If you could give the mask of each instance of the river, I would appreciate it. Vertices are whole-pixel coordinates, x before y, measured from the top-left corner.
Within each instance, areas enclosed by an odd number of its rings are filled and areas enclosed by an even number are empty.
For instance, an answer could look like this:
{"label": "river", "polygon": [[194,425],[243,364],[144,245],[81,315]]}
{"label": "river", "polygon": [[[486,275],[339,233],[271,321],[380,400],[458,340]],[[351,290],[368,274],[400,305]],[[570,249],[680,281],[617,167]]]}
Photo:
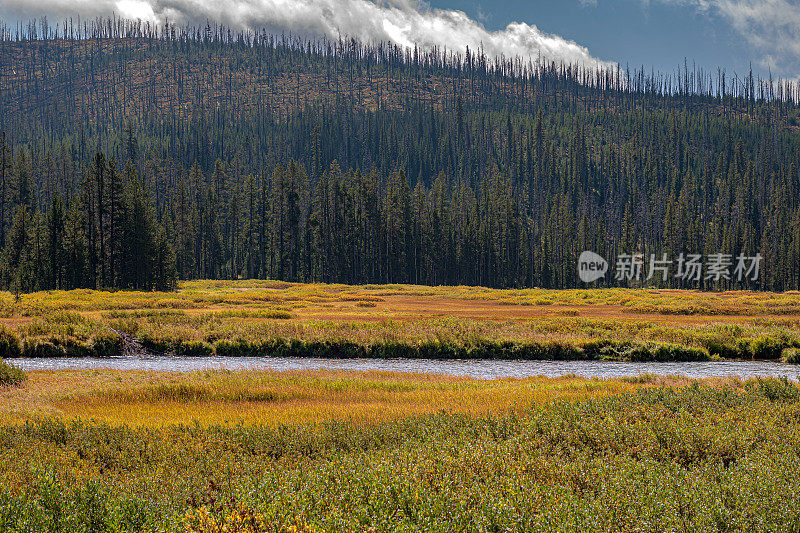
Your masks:
{"label": "river", "polygon": [[759,376],[785,376],[794,380],[800,380],[800,365],[791,365],[770,361],[681,362],[671,363],[641,362],[470,360],[380,359],[331,359],[264,357],[191,357],[160,356],[156,357],[125,357],[102,359],[86,358],[14,359],[12,363],[25,370],[98,369],[177,371],[185,372],[208,369],[243,369],[256,368],[274,370],[333,370],[384,371],[467,376],[484,379],[542,376],[555,377],[567,374],[574,374],[590,378],[611,378],[644,374],[679,375],[694,378],[737,376],[744,378]]}

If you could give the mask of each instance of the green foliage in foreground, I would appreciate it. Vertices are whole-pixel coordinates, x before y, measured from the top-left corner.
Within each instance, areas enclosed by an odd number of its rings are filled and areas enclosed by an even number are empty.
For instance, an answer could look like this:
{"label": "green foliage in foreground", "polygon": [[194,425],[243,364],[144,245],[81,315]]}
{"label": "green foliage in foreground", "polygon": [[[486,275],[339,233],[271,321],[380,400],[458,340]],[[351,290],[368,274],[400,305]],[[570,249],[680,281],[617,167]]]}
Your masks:
{"label": "green foliage in foreground", "polygon": [[20,385],[26,381],[27,377],[24,371],[13,365],[7,363],[0,358],[0,387],[7,386],[16,386]]}
{"label": "green foliage in foreground", "polygon": [[796,364],[800,364],[800,349],[796,348],[788,348],[783,351],[781,360],[786,363]]}
{"label": "green foliage in foreground", "polygon": [[716,388],[695,384],[681,389],[647,388],[630,395],[556,403],[532,409],[524,415],[501,415],[478,418],[444,413],[378,425],[339,423],[313,427],[177,427],[137,429],[50,420],[0,427],[0,531],[181,531],[188,511],[202,509],[219,518],[241,509],[261,515],[266,526],[257,530],[278,531],[282,525],[302,522],[319,531],[796,531],[800,523],[800,508],[795,504],[800,490],[800,389],[786,380],[766,379]]}

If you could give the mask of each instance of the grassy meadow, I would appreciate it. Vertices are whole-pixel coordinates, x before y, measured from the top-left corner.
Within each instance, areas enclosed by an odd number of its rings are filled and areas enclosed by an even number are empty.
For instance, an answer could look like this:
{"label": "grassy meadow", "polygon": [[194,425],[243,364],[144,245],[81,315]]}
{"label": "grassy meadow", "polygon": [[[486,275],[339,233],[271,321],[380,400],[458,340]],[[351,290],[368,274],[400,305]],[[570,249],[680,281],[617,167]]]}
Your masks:
{"label": "grassy meadow", "polygon": [[123,338],[138,339],[148,352],[193,355],[360,357],[669,360],[702,360],[715,358],[796,359],[800,341],[800,293],[699,292],[674,290],[612,289],[558,291],[537,289],[499,290],[476,287],[435,287],[400,285],[371,285],[359,286],[291,283],[257,280],[183,282],[177,292],[48,291],[24,295],[17,299],[7,293],[0,294],[0,357],[112,356],[124,352]]}
{"label": "grassy meadow", "polygon": [[[606,395],[630,392],[636,387],[635,380],[602,382],[570,376],[555,380],[542,378],[483,380],[441,375],[343,371],[323,371],[209,370],[190,372],[123,371],[100,369],[94,370],[29,371],[24,386],[0,389],[0,423],[17,423],[39,418],[87,419],[104,424],[157,427],[166,424],[241,424],[277,427],[283,424],[315,424],[333,420],[374,423],[444,410],[473,415],[519,410],[554,399]],[[663,383],[681,383],[683,378],[656,378]]]}
{"label": "grassy meadow", "polygon": [[623,531],[798,531],[800,523],[800,387],[784,379],[690,379],[656,375],[604,380],[575,377],[483,380],[465,377],[360,371],[205,370],[186,373],[103,369],[20,372],[13,367],[15,357],[114,356],[140,344],[151,354],[364,357],[435,357],[666,360],[749,358],[800,360],[800,294],[709,293],[648,290],[545,291],[457,287],[308,285],[263,281],[187,281],[174,293],[79,291],[0,295],[0,443],[0,532],[173,532],[177,533]]}
{"label": "grassy meadow", "polygon": [[692,381],[654,376],[602,381],[572,377],[482,381],[473,379],[370,373],[273,373],[255,370],[180,374],[101,370],[91,371],[30,372],[25,384],[0,390],[0,527],[1,531],[244,533],[266,532],[639,531],[797,531],[800,520],[800,388],[782,379]]}

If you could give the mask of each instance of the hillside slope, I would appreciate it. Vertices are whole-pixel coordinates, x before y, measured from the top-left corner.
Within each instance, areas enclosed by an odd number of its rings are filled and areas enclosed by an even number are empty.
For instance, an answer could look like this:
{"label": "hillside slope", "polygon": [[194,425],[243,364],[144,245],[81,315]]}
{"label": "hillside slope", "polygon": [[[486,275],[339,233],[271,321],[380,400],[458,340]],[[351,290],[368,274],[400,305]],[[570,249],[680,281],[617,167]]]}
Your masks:
{"label": "hillside slope", "polygon": [[[764,256],[759,279],[681,279],[671,275],[658,285],[695,288],[797,288],[800,281],[800,115],[797,84],[688,70],[669,75],[625,71],[601,72],[515,60],[490,60],[477,51],[461,56],[442,51],[426,52],[352,42],[304,41],[285,36],[234,34],[222,27],[149,29],[128,21],[97,21],[79,30],[68,25],[19,35],[0,30],[0,130],[5,133],[0,161],[0,245],[7,246],[19,205],[42,217],[5,256],[4,284],[10,287],[21,260],[32,260],[40,271],[25,287],[124,286],[124,269],[114,251],[124,220],[111,221],[125,182],[141,181],[153,208],[153,215],[174,253],[179,277],[268,277],[302,281],[460,283],[496,286],[580,287],[575,266],[580,251],[592,249],[610,261],[626,252],[676,259],[682,254]],[[57,250],[20,251],[54,233],[44,222],[57,194],[67,198],[63,227],[71,220],[74,239]],[[639,285],[636,280],[615,281],[610,274],[601,284]],[[94,154],[106,155],[100,169]]]}

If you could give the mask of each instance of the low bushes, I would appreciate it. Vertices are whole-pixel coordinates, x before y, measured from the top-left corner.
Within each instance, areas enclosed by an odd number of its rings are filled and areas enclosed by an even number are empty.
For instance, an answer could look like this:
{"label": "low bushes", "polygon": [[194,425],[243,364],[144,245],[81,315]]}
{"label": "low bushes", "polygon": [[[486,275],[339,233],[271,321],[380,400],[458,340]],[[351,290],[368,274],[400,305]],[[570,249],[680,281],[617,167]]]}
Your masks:
{"label": "low bushes", "polygon": [[705,349],[669,344],[658,344],[656,345],[645,345],[639,346],[631,352],[629,360],[634,361],[705,361],[710,360],[710,355]]}
{"label": "low bushes", "polygon": [[123,345],[122,339],[119,335],[109,332],[107,333],[101,333],[95,336],[90,342],[88,346],[89,351],[93,357],[104,358],[117,356],[122,353]]}
{"label": "low bushes", "polygon": [[760,336],[750,342],[750,352],[753,359],[779,359],[784,349],[788,347],[787,345],[788,341],[778,339],[766,336]]}
{"label": "low bushes", "polygon": [[796,400],[800,397],[800,390],[795,383],[789,381],[786,377],[778,378],[764,378],[759,377],[746,381],[745,388],[749,393],[756,395],[762,396],[772,402]]}
{"label": "low bushes", "polygon": [[724,359],[741,359],[774,360],[780,359],[786,350],[798,346],[798,341],[781,334],[776,335],[763,335],[753,338],[736,338],[725,341],[715,338],[704,341],[703,345],[711,355]]}
{"label": "low bushes", "polygon": [[613,342],[608,340],[602,340],[585,343],[582,348],[588,359],[631,361],[643,362],[648,361],[706,361],[711,359],[710,353],[704,349],[674,344],[656,343]]}
{"label": "low bushes", "polygon": [[108,332],[102,332],[95,335],[87,341],[82,340],[72,337],[55,335],[42,337],[27,337],[22,344],[21,356],[31,358],[87,357],[106,358],[122,355],[122,339],[114,333]]}
{"label": "low bushes", "polygon": [[800,364],[800,349],[796,348],[788,348],[783,350],[781,359],[784,363],[795,364]]}
{"label": "low bushes", "polygon": [[213,349],[211,345],[205,342],[199,341],[188,341],[184,342],[180,342],[175,345],[173,350],[176,355],[198,357],[213,355]]}
{"label": "low bushes", "polygon": [[735,343],[728,343],[718,340],[710,340],[704,343],[707,350],[711,355],[723,359],[735,359],[750,358],[750,354],[748,345],[745,341],[739,340]]}
{"label": "low bushes", "polygon": [[22,352],[21,345],[19,338],[13,333],[4,328],[0,328],[0,358],[13,358],[20,357]]}
{"label": "low bushes", "polygon": [[0,387],[5,386],[19,386],[27,380],[27,376],[23,370],[0,359]]}
{"label": "low bushes", "polygon": [[[443,533],[454,531],[795,531],[800,474],[797,450],[800,426],[797,386],[785,380],[760,379],[710,386],[697,383],[675,388],[657,385],[646,377],[647,386],[633,392],[592,398],[545,401],[526,411],[473,416],[445,411],[407,418],[388,417],[383,423],[327,422],[313,426],[295,422],[273,427],[250,424],[213,424],[201,417],[198,423],[154,428],[107,425],[83,420],[43,419],[0,426],[0,444],[3,448],[3,475],[0,479],[0,529],[7,531],[151,531],[205,533],[225,531],[324,531],[328,532],[421,531]],[[207,398],[204,388],[173,386],[152,389],[152,399],[192,403]]]}
{"label": "low bushes", "polygon": [[143,335],[140,340],[143,347],[147,350],[156,354],[171,354],[183,356],[199,357],[212,355],[214,351],[212,346],[208,342],[178,339],[172,340]]}
{"label": "low bushes", "polygon": [[139,339],[144,349],[156,353],[164,353],[172,351],[175,347],[175,343],[171,342],[166,339],[145,334],[140,337]]}
{"label": "low bushes", "polygon": [[365,346],[350,342],[309,341],[275,339],[252,342],[239,339],[234,341],[221,339],[214,344],[214,352],[219,356],[248,357],[252,356],[349,359],[359,358],[370,359],[462,359],[485,360],[608,360],[631,361],[703,361],[711,359],[709,353],[704,349],[668,344],[646,343],[641,344],[627,343],[614,343],[610,341],[596,341],[579,344],[552,342],[518,344],[510,342],[487,342],[468,347],[445,343],[424,343],[417,345],[398,343],[377,343]]}
{"label": "low bushes", "polygon": [[87,357],[91,355],[87,345],[72,338],[66,338],[53,336],[48,338],[32,337],[34,338],[26,338],[23,344],[22,356],[32,358],[82,357]]}
{"label": "low bushes", "polygon": [[[325,358],[334,359],[419,359],[514,360],[582,360],[637,361],[704,361],[712,359],[712,350],[668,343],[599,340],[579,343],[561,341],[518,343],[509,341],[479,342],[472,345],[462,345],[446,342],[426,342],[415,344],[400,342],[379,342],[371,344],[361,344],[349,341],[308,341],[280,338],[251,340],[243,339],[221,339],[212,343],[198,340],[168,339],[143,335],[140,340],[143,347],[152,353],[188,356]],[[54,358],[61,357],[110,357],[122,354],[122,339],[115,333],[97,334],[86,343],[69,336],[27,337],[20,348],[18,339],[11,334],[0,331],[0,352],[10,357]]]}

